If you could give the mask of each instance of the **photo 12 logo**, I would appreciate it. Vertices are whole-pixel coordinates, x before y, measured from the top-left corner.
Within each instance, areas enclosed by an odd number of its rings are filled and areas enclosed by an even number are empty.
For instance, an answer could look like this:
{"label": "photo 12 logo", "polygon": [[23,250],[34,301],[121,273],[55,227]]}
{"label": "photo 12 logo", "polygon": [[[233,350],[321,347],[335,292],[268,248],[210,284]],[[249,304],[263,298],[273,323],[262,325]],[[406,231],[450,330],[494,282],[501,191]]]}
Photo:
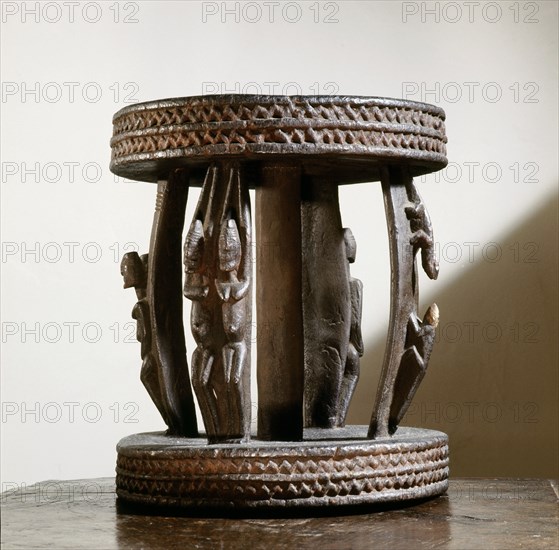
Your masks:
{"label": "photo 12 logo", "polygon": [[32,161],[2,161],[0,167],[2,184],[22,183],[27,184],[63,184],[122,183],[131,181],[111,173],[98,162],[94,161],[48,161],[44,162]]}
{"label": "photo 12 logo", "polygon": [[1,97],[2,103],[15,102],[25,103],[29,102],[40,103],[58,103],[65,102],[71,104],[79,102],[88,103],[98,103],[103,99],[108,98],[115,103],[122,103],[129,104],[138,102],[137,95],[140,89],[137,82],[122,82],[103,83],[92,81],[83,83],[83,82],[68,81],[60,82],[51,81],[47,82],[3,81],[1,85]]}
{"label": "photo 12 logo", "polygon": [[1,423],[15,422],[26,423],[31,422],[52,424],[61,422],[70,424],[79,423],[97,423],[104,420],[116,423],[139,423],[137,416],[140,406],[134,402],[103,404],[93,401],[85,403],[66,401],[61,403],[53,401],[44,403],[38,402],[22,402],[2,401]]}
{"label": "photo 12 logo", "polygon": [[140,22],[139,18],[140,6],[139,2],[113,2],[51,1],[32,2],[26,1],[19,2],[9,1],[0,1],[2,23],[38,24],[43,23],[50,24],[83,22],[92,24],[102,21],[117,23],[131,24]]}
{"label": "photo 12 logo", "polygon": [[1,336],[2,344],[11,344],[15,345],[24,344],[70,344],[79,343],[96,344],[102,340],[109,341],[115,344],[126,343],[124,344],[137,343],[137,329],[136,322],[132,321],[124,322],[115,322],[109,325],[95,321],[82,322],[76,321],[49,321],[45,322],[33,321],[1,321]]}
{"label": "photo 12 logo", "polygon": [[433,174],[424,175],[420,176],[419,181],[424,182],[428,180],[433,180],[437,183],[443,182],[448,183],[455,183],[466,181],[469,183],[492,184],[503,182],[508,185],[512,183],[535,184],[540,182],[539,176],[540,167],[538,163],[533,161],[521,162],[518,161],[511,164],[505,164],[494,161],[489,161],[482,163],[478,161],[464,161],[458,162],[450,161],[444,169]]}
{"label": "photo 12 logo", "polygon": [[402,2],[401,15],[403,23],[444,23],[448,24],[481,22],[491,24],[502,22],[508,22],[532,24],[541,22],[538,16],[540,9],[538,2],[485,1],[441,1],[406,1]]}
{"label": "photo 12 logo", "polygon": [[37,483],[29,486],[25,483],[21,482],[3,481],[1,485],[1,499],[2,503],[16,500],[19,502],[33,502],[36,504],[46,504],[58,502],[63,502],[72,503],[77,501],[94,502],[98,502],[101,498],[106,499],[107,493],[111,493],[111,488],[102,486],[101,484],[94,481],[66,481],[62,480],[58,481],[49,480],[44,482]]}
{"label": "photo 12 logo", "polygon": [[124,253],[131,252],[139,252],[139,243],[131,242],[122,243],[116,242],[103,244],[93,241],[84,242],[70,241],[59,242],[53,241],[45,242],[3,241],[1,245],[1,260],[2,264],[13,263],[46,263],[50,264],[63,263],[73,264],[78,262],[97,263],[104,259],[119,264]]}
{"label": "photo 12 logo", "polygon": [[435,342],[444,342],[448,344],[478,344],[480,343],[495,344],[499,342],[506,341],[518,344],[538,344],[541,340],[539,336],[540,329],[540,325],[536,322],[531,321],[527,322],[515,322],[504,324],[494,321],[487,322],[471,321],[458,322],[451,321],[439,324],[435,337]]}
{"label": "photo 12 logo", "polygon": [[504,84],[492,81],[486,82],[469,81],[461,82],[416,82],[408,81],[402,83],[402,98],[438,104],[444,102],[452,104],[461,103],[472,103],[481,102],[493,104],[505,100],[515,103],[533,104],[539,102],[540,85],[536,82],[512,82]]}
{"label": "photo 12 logo", "polygon": [[540,262],[540,247],[539,243],[534,241],[503,243],[492,241],[482,243],[478,241],[469,241],[459,242],[451,241],[442,243],[437,240],[434,244],[434,254],[438,261],[451,264],[462,263],[471,263],[486,262],[492,264],[503,261],[513,264],[536,264]]}
{"label": "photo 12 logo", "polygon": [[467,402],[437,402],[412,402],[405,417],[410,420],[419,417],[421,423],[440,424],[454,424],[459,423],[466,424],[487,423],[491,424],[500,423],[539,423],[539,405],[535,402],[507,402],[509,403],[471,401]]}
{"label": "photo 12 logo", "polygon": [[201,9],[202,23],[215,22],[224,24],[229,23],[265,23],[272,24],[278,22],[293,24],[301,22],[312,22],[316,24],[322,23],[327,24],[339,23],[340,5],[336,2],[305,1],[301,2],[288,2],[270,1],[256,2],[252,1],[234,2],[227,1],[217,2],[202,2]]}
{"label": "photo 12 logo", "polygon": [[202,94],[240,94],[263,95],[334,95],[338,93],[339,89],[339,84],[335,82],[315,82],[307,84],[292,81],[284,83],[272,81],[260,82],[251,81],[242,83],[238,81],[236,82],[202,82]]}

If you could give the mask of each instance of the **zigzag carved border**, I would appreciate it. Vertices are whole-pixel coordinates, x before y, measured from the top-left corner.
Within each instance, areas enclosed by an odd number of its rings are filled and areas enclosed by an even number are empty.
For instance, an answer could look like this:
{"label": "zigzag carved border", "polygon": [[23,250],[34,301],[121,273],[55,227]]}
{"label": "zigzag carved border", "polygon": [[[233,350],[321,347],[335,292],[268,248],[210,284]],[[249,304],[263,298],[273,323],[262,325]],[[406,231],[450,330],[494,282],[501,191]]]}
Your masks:
{"label": "zigzag carved border", "polygon": [[176,158],[190,158],[200,160],[212,155],[231,155],[244,156],[273,154],[306,155],[336,154],[374,159],[404,159],[428,162],[441,168],[446,164],[446,139],[444,110],[427,104],[379,98],[345,97],[300,97],[223,95],[219,96],[201,96],[153,102],[130,106],[118,112],[113,119],[112,157],[111,169],[117,173],[125,173],[127,165]]}
{"label": "zigzag carved border", "polygon": [[376,443],[369,440],[364,441],[326,442],[327,444],[308,444],[295,447],[236,448],[226,447],[177,446],[161,447],[156,450],[120,444],[117,465],[117,494],[124,500],[156,505],[257,507],[262,506],[308,506],[340,504],[358,504],[419,498],[445,492],[448,481],[448,446],[446,436],[433,431],[425,438],[425,432],[419,436],[403,441]]}

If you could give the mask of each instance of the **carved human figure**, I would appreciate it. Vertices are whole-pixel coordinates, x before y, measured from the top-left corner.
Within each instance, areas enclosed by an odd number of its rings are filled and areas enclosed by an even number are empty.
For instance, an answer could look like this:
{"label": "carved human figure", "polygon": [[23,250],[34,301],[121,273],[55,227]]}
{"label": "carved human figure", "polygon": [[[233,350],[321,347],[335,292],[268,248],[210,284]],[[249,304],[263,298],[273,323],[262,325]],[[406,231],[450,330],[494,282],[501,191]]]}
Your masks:
{"label": "carved human figure", "polygon": [[250,339],[251,303],[250,294],[252,265],[250,259],[250,209],[248,189],[241,181],[239,167],[235,165],[222,166],[212,165],[208,171],[193,221],[186,237],[184,248],[185,280],[184,295],[192,301],[191,326],[197,346],[192,359],[192,376],[194,389],[199,402],[208,438],[211,443],[243,441],[250,437]]}
{"label": "carved human figure", "polygon": [[148,255],[145,254],[140,257],[137,252],[124,253],[121,263],[120,268],[124,283],[123,288],[125,289],[133,287],[139,300],[140,300],[146,297],[147,280],[147,271]]}
{"label": "carved human figure", "polygon": [[206,301],[209,293],[209,283],[204,264],[204,228],[201,220],[194,219],[185,238],[184,253],[185,275],[184,296],[192,300],[191,319],[191,329],[197,346],[192,357],[192,382],[200,407],[206,429],[210,437],[214,436],[217,430],[217,405],[215,396],[210,384],[210,375],[215,356],[212,334],[212,314],[211,309]]}
{"label": "carved human figure", "polygon": [[250,326],[250,321],[247,322],[247,302],[246,298],[249,290],[250,280],[243,278],[239,279],[239,272],[243,255],[242,244],[237,225],[234,219],[229,218],[224,221],[221,227],[218,249],[219,265],[219,276],[216,280],[216,287],[218,295],[222,303],[223,326],[227,340],[222,349],[223,366],[229,412],[229,430],[231,434],[237,434],[241,439],[247,436],[246,400],[248,396],[244,387],[243,371],[246,367],[247,359],[247,345],[246,341],[247,330]]}
{"label": "carved human figure", "polygon": [[124,289],[134,287],[138,300],[132,310],[132,318],[136,320],[136,336],[141,345],[141,351],[142,365],[140,375],[141,380],[164,420],[168,424],[168,417],[163,403],[156,363],[151,350],[152,340],[149,307],[146,296],[148,255],[144,254],[140,257],[136,251],[124,254],[121,263],[121,271],[124,281]]}
{"label": "carved human figure", "polygon": [[[364,352],[364,348],[361,329],[363,286],[361,280],[350,276],[349,280],[351,309],[351,318],[350,325],[349,342],[339,400],[338,411],[337,426],[344,427],[350,402],[354,392],[359,376],[360,359]],[[356,255],[356,241],[350,228],[344,228],[344,242],[348,264],[354,263]]]}

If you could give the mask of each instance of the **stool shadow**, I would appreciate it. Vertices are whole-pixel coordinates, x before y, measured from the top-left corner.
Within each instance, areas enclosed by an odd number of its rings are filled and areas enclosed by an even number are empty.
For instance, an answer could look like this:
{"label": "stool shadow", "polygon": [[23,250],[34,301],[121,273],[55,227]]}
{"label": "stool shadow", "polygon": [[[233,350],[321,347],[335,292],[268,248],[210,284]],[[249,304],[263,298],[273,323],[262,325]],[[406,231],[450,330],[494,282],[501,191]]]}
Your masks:
{"label": "stool shadow", "polygon": [[[494,262],[480,258],[483,244],[477,248],[475,260],[461,276],[437,293],[435,286],[444,282],[444,260],[439,279],[432,287],[441,313],[438,338],[426,376],[402,424],[444,431],[450,436],[451,470],[454,476],[524,476],[557,477],[555,458],[558,452],[558,408],[556,399],[558,352],[557,344],[558,318],[557,252],[558,248],[558,201],[555,195],[509,234],[493,238],[499,245],[503,257]],[[359,383],[348,416],[348,424],[369,424],[385,346],[384,338],[366,342]],[[419,309],[422,313],[429,304],[423,304]]]}

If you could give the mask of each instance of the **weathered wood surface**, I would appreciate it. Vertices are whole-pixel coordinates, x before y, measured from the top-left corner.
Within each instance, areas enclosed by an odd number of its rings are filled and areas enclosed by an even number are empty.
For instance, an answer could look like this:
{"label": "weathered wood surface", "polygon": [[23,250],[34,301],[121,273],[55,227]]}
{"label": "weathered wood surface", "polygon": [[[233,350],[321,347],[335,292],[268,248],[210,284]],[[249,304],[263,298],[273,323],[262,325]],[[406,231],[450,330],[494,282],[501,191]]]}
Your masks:
{"label": "weathered wood surface", "polygon": [[262,168],[261,184],[256,190],[256,234],[257,252],[256,256],[257,320],[257,371],[258,393],[258,438],[294,441],[303,439],[303,405],[304,359],[302,289],[301,271],[302,267],[301,210],[301,170],[299,166],[273,165]]}
{"label": "weathered wood surface", "polygon": [[[147,265],[146,282],[136,286],[137,296],[140,300],[134,310],[133,316],[138,321],[138,333],[143,345],[142,356],[143,361],[141,379],[168,426],[170,435],[194,436],[198,434],[194,403],[186,355],[186,347],[182,316],[183,312],[182,295],[182,251],[181,242],[188,192],[188,171],[178,170],[170,174],[168,181],[159,181]],[[125,266],[126,257],[122,260]]]}
{"label": "weathered wood surface", "polygon": [[337,183],[320,178],[307,178],[302,189],[301,209],[302,213],[302,267],[305,371],[305,427],[333,428],[344,425],[347,411],[359,375],[359,357],[364,351],[360,334],[361,282],[350,277],[349,264],[355,260],[355,240],[350,230],[343,228],[339,205]]}
{"label": "weathered wood surface", "polygon": [[250,209],[247,187],[256,188],[258,434],[264,440],[301,441],[304,427],[342,427],[358,377],[363,345],[361,334],[362,284],[350,275],[349,264],[355,260],[355,238],[340,220],[337,185],[381,180],[389,231],[392,274],[390,327],[377,399],[370,426],[369,438],[382,438],[394,433],[426,371],[439,313],[434,305],[422,319],[417,314],[417,275],[414,256],[421,250],[422,264],[429,277],[436,278],[438,268],[433,253],[433,235],[429,217],[411,178],[446,166],[445,111],[429,104],[374,97],[259,96],[234,94],[177,98],[133,105],[120,110],[113,119],[111,170],[116,174],[143,181],[158,181],[158,198],[148,262],[146,296],[140,296],[135,312],[142,349],[142,379],[173,435],[197,435],[182,326],[182,306],[172,303],[179,282],[177,237],[181,231],[189,185],[204,185],[185,243],[185,296],[193,301],[191,323],[197,346],[192,357],[192,380],[210,442],[249,440],[250,276]]}
{"label": "weathered wood surface", "polygon": [[137,434],[121,439],[117,445],[116,494],[127,502],[148,506],[189,508],[194,510],[224,508],[230,509],[275,507],[279,509],[366,505],[384,502],[408,501],[443,494],[448,488],[449,462],[448,437],[442,432],[412,428],[400,428],[395,436],[373,441],[366,437],[367,426],[353,426],[328,430],[321,428],[305,428],[303,441],[287,442],[252,440],[244,444],[205,445],[205,440],[198,438],[172,438],[160,432]]}
{"label": "weathered wood surface", "polygon": [[392,167],[383,169],[382,186],[389,239],[391,274],[391,298],[389,328],[379,385],[369,431],[370,438],[385,437],[395,432],[425,374],[432,349],[439,316],[436,304],[430,306],[422,321],[418,316],[419,291],[416,255],[421,250],[422,267],[430,279],[436,279],[439,271],[438,263],[434,253],[433,231],[428,213],[415,187],[410,172],[404,167]]}
{"label": "weathered wood surface", "polygon": [[113,124],[111,171],[125,178],[154,182],[165,178],[174,169],[187,166],[193,170],[191,184],[201,186],[207,159],[226,156],[229,160],[256,160],[268,162],[304,161],[304,173],[332,177],[341,183],[371,182],[380,179],[380,169],[383,165],[396,163],[408,166],[413,177],[444,168],[447,164],[446,151],[445,112],[439,107],[413,101],[374,97],[344,96],[290,96],[227,94],[167,99],[129,105],[115,114]]}
{"label": "weathered wood surface", "polygon": [[2,548],[6,550],[55,548],[60,549],[131,549],[208,548],[267,550],[319,548],[323,550],[385,548],[514,550],[523,548],[538,549],[556,549],[559,542],[557,524],[558,485],[556,481],[528,479],[463,479],[451,480],[448,494],[399,509],[381,508],[348,515],[321,515],[313,509],[314,517],[269,517],[235,518],[161,517],[137,515],[117,508],[113,478],[66,481],[47,481],[27,487],[4,482],[3,487],[8,490],[1,495],[2,513]]}
{"label": "weathered wood surface", "polygon": [[247,185],[243,181],[238,163],[213,163],[209,168],[193,220],[186,236],[184,248],[185,279],[184,295],[192,301],[191,326],[197,346],[192,355],[192,379],[209,441],[246,441],[250,436],[250,348],[252,301],[251,211]]}

